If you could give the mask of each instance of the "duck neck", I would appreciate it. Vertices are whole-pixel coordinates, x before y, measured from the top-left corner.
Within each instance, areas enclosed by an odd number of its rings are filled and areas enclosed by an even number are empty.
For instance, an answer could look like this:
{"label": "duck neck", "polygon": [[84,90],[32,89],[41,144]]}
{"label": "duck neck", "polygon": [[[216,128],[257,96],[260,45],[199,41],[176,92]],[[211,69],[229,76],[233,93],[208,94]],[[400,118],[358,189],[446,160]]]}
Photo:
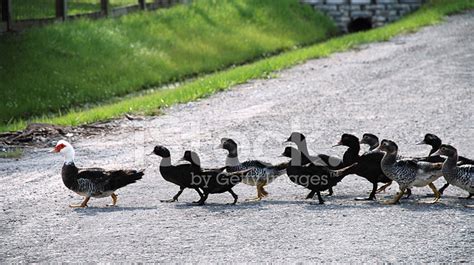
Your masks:
{"label": "duck neck", "polygon": [[377,142],[375,143],[373,143],[373,144],[369,146],[369,151],[372,151],[376,149],[379,145],[379,143]]}
{"label": "duck neck", "polygon": [[387,152],[385,153],[382,159],[381,164],[382,166],[386,166],[393,165],[395,162],[396,164],[397,151],[391,153]]}
{"label": "duck neck", "polygon": [[443,168],[446,169],[453,169],[457,167],[458,156],[457,153],[451,156],[448,156],[446,160],[443,165]]}
{"label": "duck neck", "polygon": [[298,146],[299,152],[300,150],[303,154],[308,156],[309,154],[308,148],[307,147],[307,143],[305,139],[301,140],[301,141],[297,143],[297,148]]}
{"label": "duck neck", "polygon": [[291,160],[289,164],[292,166],[301,166],[312,162],[311,161],[303,152],[299,151],[294,151],[291,156]]}
{"label": "duck neck", "polygon": [[165,157],[162,157],[162,159],[160,163],[160,167],[170,167],[172,166],[171,161],[171,157],[169,156]]}
{"label": "duck neck", "polygon": [[238,154],[237,150],[229,150],[229,152],[226,158],[225,165],[228,166],[236,166],[240,165],[240,162],[238,158]]}
{"label": "duck neck", "polygon": [[74,149],[70,149],[69,151],[64,154],[64,164],[67,165],[74,165],[75,152]]}
{"label": "duck neck", "polygon": [[346,165],[350,165],[358,161],[356,160],[359,158],[360,146],[359,144],[355,145],[355,144],[351,146],[349,146],[349,147],[346,151],[343,156],[343,163]]}
{"label": "duck neck", "polygon": [[438,151],[442,143],[441,142],[441,141],[436,140],[431,144],[432,148],[430,151],[429,156],[430,156],[437,151]]}

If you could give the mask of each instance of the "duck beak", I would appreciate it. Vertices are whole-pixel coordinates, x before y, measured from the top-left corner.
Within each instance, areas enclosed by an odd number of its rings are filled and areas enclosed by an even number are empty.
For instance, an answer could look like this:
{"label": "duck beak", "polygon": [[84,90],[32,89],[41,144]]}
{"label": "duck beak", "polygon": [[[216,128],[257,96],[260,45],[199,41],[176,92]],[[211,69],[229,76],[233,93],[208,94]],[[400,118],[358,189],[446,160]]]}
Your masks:
{"label": "duck beak", "polygon": [[430,155],[431,156],[441,156],[440,150],[437,150],[436,152]]}
{"label": "duck beak", "polygon": [[49,151],[47,152],[50,153],[58,153],[59,151],[55,148],[54,148]]}
{"label": "duck beak", "polygon": [[373,152],[384,152],[379,148],[382,146],[379,145],[378,147],[373,150]]}
{"label": "duck beak", "polygon": [[154,154],[154,152],[153,152],[146,154],[146,156],[150,156]]}
{"label": "duck beak", "polygon": [[416,143],[416,145],[422,145],[427,143],[423,140],[423,141]]}
{"label": "duck beak", "polygon": [[342,143],[340,140],[337,144],[332,146],[334,148],[335,147],[343,145],[342,144]]}
{"label": "duck beak", "polygon": [[216,148],[221,149],[223,149],[223,143],[220,143],[220,144],[216,146]]}

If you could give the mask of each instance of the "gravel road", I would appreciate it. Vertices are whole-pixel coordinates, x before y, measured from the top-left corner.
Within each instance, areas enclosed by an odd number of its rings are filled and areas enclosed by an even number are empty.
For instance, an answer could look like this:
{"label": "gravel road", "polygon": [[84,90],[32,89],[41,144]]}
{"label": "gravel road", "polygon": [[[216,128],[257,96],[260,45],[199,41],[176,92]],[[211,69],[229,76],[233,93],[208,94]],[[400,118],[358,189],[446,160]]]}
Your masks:
{"label": "gravel road", "polygon": [[[47,153],[45,149],[29,150],[21,160],[0,160],[0,262],[121,261],[164,262],[265,262],[473,262],[474,238],[474,210],[463,206],[473,202],[457,199],[468,194],[454,187],[448,188],[439,204],[428,205],[430,188],[414,188],[414,196],[398,205],[386,206],[380,203],[396,193],[396,185],[372,202],[353,201],[355,197],[368,195],[371,184],[355,176],[349,176],[335,188],[335,196],[327,198],[326,206],[304,200],[307,190],[290,183],[284,174],[267,188],[271,195],[262,202],[244,202],[255,194],[255,188],[240,184],[234,189],[241,199],[237,206],[224,205],[232,201],[230,194],[211,195],[206,206],[197,208],[189,203],[198,198],[194,191],[184,191],[179,203],[160,203],[159,199],[168,199],[177,192],[178,188],[164,181],[158,172],[159,158],[147,155],[157,143],[169,146],[175,162],[187,148],[198,151],[205,167],[223,166],[226,152],[216,148],[221,137],[231,137],[239,142],[241,159],[255,158],[274,163],[286,161],[278,156],[283,150],[282,141],[294,130],[307,134],[310,153],[327,153],[341,156],[345,148],[331,148],[344,132],[356,134],[371,132],[396,141],[403,155],[425,155],[429,147],[413,145],[428,132],[434,133],[458,148],[460,154],[474,158],[474,110],[473,106],[474,62],[474,12],[449,17],[446,23],[424,29],[417,33],[396,38],[388,42],[369,45],[353,51],[333,55],[329,58],[314,60],[279,73],[277,78],[250,82],[200,101],[168,108],[165,115],[138,121],[123,121],[118,129],[105,135],[73,140],[76,151],[76,163],[80,166],[148,168],[143,180],[118,191],[119,198],[118,207],[108,208],[109,199],[91,199],[88,209],[70,209],[67,204],[80,202],[82,198],[67,189],[60,180],[61,156]],[[444,184],[444,179],[436,182],[437,187]]]}

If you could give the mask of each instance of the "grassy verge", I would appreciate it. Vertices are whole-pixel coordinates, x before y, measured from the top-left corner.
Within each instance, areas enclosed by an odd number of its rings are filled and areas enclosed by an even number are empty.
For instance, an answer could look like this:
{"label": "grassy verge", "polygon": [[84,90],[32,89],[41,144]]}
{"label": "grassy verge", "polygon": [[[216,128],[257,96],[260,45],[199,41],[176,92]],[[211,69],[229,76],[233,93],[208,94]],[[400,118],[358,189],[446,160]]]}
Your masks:
{"label": "grassy verge", "polygon": [[[13,7],[12,6],[13,18],[16,20],[33,19],[50,18],[55,17],[55,0],[15,0],[17,1],[12,1]],[[101,11],[100,10],[100,0],[70,0],[67,2],[68,8],[68,15],[81,14]],[[115,8],[130,5],[137,5],[139,1],[135,0],[109,0],[110,8]],[[151,3],[151,0],[146,1]]]}
{"label": "grassy verge", "polygon": [[[64,125],[76,125],[114,118],[130,112],[135,112],[151,114],[161,107],[165,107],[177,103],[186,102],[210,95],[218,91],[224,90],[234,85],[245,82],[251,79],[266,77],[272,72],[286,68],[302,62],[306,60],[328,56],[332,53],[347,50],[362,44],[388,40],[398,34],[415,31],[421,27],[438,23],[447,15],[465,10],[474,8],[474,1],[468,0],[451,1],[447,0],[436,0],[431,2],[418,11],[406,17],[399,21],[384,27],[365,32],[348,35],[332,39],[326,42],[288,52],[252,63],[212,74],[181,85],[173,89],[161,90],[127,99],[114,103],[83,110],[74,110],[61,116],[37,118],[32,121],[37,122],[43,122]],[[24,120],[0,127],[1,131],[21,129],[27,124]]]}
{"label": "grassy verge", "polygon": [[68,113],[73,108],[81,108],[152,87],[183,80],[190,77],[223,69],[235,64],[239,64],[299,45],[327,39],[336,29],[333,22],[328,18],[314,11],[309,7],[300,5],[297,0],[199,0],[190,5],[179,5],[172,8],[149,12],[140,12],[114,19],[73,21],[29,30],[17,35],[5,35],[0,38],[0,98],[7,104],[0,104],[0,123],[50,114]]}

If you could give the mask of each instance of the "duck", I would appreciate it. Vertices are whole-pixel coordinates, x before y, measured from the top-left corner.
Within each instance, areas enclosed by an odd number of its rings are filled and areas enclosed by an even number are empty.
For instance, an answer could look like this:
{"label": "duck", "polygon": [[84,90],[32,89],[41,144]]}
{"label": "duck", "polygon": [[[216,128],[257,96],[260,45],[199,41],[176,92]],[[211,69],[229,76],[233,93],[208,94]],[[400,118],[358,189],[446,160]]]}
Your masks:
{"label": "duck", "polygon": [[240,183],[242,179],[251,169],[244,170],[231,173],[227,173],[224,168],[209,169],[205,169],[201,168],[199,155],[195,152],[188,150],[186,150],[183,156],[182,160],[188,162],[192,165],[193,169],[193,182],[198,184],[203,192],[203,196],[197,205],[204,205],[207,199],[209,194],[216,194],[220,193],[229,192],[235,200],[230,205],[235,205],[238,200],[238,195],[231,189],[236,185]]}
{"label": "duck", "polygon": [[203,198],[203,194],[200,189],[199,185],[194,184],[192,178],[193,168],[191,164],[184,164],[172,165],[171,160],[171,155],[169,150],[165,147],[161,145],[154,146],[154,148],[152,153],[162,158],[159,168],[161,174],[164,180],[168,182],[172,183],[180,187],[180,189],[176,195],[171,199],[165,200],[161,200],[161,202],[167,202],[169,203],[178,201],[179,196],[181,195],[186,188],[193,189],[198,193],[200,199],[199,201],[195,201],[192,203],[199,203]]}
{"label": "duck", "polygon": [[282,154],[282,156],[290,158],[289,166],[287,167],[286,172],[290,180],[294,183],[310,190],[310,192],[306,197],[306,199],[313,199],[314,195],[317,194],[319,204],[324,204],[325,202],[320,192],[328,189],[336,185],[346,176],[354,173],[353,170],[357,165],[356,163],[348,167],[337,170],[332,170],[326,166],[316,165],[303,153],[299,150],[291,146],[287,146]]}
{"label": "duck", "polygon": [[385,204],[396,204],[400,199],[408,188],[415,187],[423,187],[428,185],[432,190],[436,198],[430,203],[435,203],[439,201],[440,195],[433,182],[437,179],[442,176],[442,163],[432,163],[414,160],[397,160],[398,148],[397,144],[391,140],[383,139],[378,148],[377,149],[385,153],[381,161],[381,168],[387,177],[397,182],[399,186],[400,192],[395,196],[393,200],[385,202]]}
{"label": "duck", "polygon": [[467,191],[470,194],[465,199],[470,199],[474,194],[474,165],[458,165],[458,156],[457,149],[451,145],[443,144],[438,148],[438,150],[432,154],[434,155],[438,155],[447,157],[443,164],[442,168],[442,172],[444,177],[448,183],[452,185]]}
{"label": "duck", "polygon": [[242,182],[247,185],[256,186],[257,194],[255,198],[247,200],[259,201],[263,198],[268,196],[268,192],[263,188],[267,185],[274,181],[275,179],[284,174],[288,163],[282,163],[274,165],[257,160],[249,160],[242,162],[239,161],[238,154],[238,147],[236,142],[229,138],[222,138],[219,147],[228,151],[225,162],[225,167],[227,172],[231,173],[249,169],[252,169],[243,177]]}
{"label": "duck", "polygon": [[331,156],[324,154],[318,154],[313,156],[309,154],[305,135],[299,132],[292,132],[288,139],[283,143],[294,143],[301,152],[311,160],[315,165],[319,165],[326,166],[331,169],[341,169],[343,166],[343,160],[340,158],[335,156]]}
{"label": "duck", "polygon": [[[345,133],[341,137],[339,142],[333,147],[340,146],[344,146],[348,147],[343,156],[343,165],[348,166],[358,162],[358,166],[353,170],[355,174],[364,178],[372,184],[372,190],[368,198],[356,198],[356,200],[375,200],[376,196],[376,193],[384,190],[392,184],[392,180],[385,175],[381,168],[381,164],[380,163],[383,157],[383,153],[379,152],[370,152],[366,153],[361,156],[359,155],[360,149],[360,143],[358,138],[354,135]],[[385,183],[378,191],[378,182]]]}
{"label": "duck", "polygon": [[118,198],[117,194],[115,192],[119,189],[140,180],[144,174],[144,170],[132,170],[128,169],[120,170],[107,170],[100,168],[80,168],[76,167],[74,159],[75,157],[75,151],[72,145],[68,142],[64,140],[59,140],[55,146],[50,152],[62,154],[64,157],[64,163],[62,167],[61,174],[64,185],[70,190],[84,197],[83,201],[79,204],[71,204],[70,207],[75,208],[86,208],[91,197],[97,198],[112,197],[112,204],[108,204],[107,206],[116,206]]}
{"label": "duck", "polygon": [[[326,155],[327,154],[318,154],[313,156],[309,154],[305,135],[299,132],[292,132],[288,139],[283,143],[294,143],[302,153],[306,155],[314,164],[319,165],[326,166],[331,169],[335,170],[343,168],[343,160],[338,157]],[[335,193],[331,187],[328,192],[327,196],[331,196]]]}
{"label": "duck", "polygon": [[[425,133],[424,139],[420,142],[416,144],[418,145],[422,145],[424,144],[429,145],[432,147],[428,154],[429,162],[441,162],[441,163],[445,161],[445,159],[440,156],[435,154],[439,149],[442,144],[442,140],[436,135],[431,133],[427,133],[426,135]],[[474,165],[474,160],[461,156],[458,156],[457,165],[461,166],[462,165]],[[439,189],[440,194],[443,194],[445,189],[450,186],[449,182]],[[428,159],[421,159],[425,161]]]}

